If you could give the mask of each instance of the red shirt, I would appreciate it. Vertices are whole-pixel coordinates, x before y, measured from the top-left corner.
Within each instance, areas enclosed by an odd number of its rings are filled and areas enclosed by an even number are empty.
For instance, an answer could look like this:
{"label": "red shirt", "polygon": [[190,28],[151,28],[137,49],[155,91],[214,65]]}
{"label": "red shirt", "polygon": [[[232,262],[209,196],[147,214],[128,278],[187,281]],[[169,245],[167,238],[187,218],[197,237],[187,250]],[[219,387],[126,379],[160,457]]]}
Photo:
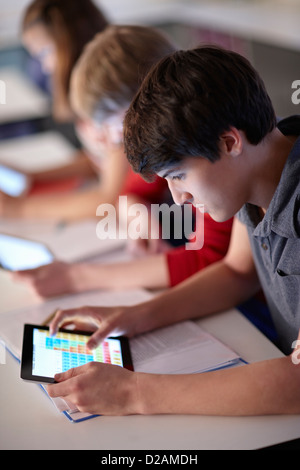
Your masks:
{"label": "red shirt", "polygon": [[121,194],[124,195],[136,195],[141,199],[154,204],[154,203],[158,204],[163,202],[166,191],[168,187],[166,180],[162,178],[158,177],[151,183],[145,181],[140,175],[135,173],[130,167]]}
{"label": "red shirt", "polygon": [[59,180],[59,179],[52,181],[35,181],[32,186],[29,192],[29,195],[42,194],[46,194],[58,192],[68,192],[80,188],[84,181],[81,177],[75,177],[73,178],[65,179]]}
{"label": "red shirt", "polygon": [[230,240],[233,218],[227,221],[222,223],[215,222],[208,214],[204,214],[204,244],[201,250],[186,250],[184,245],[181,247],[171,250],[166,254],[169,271],[170,283],[170,287],[174,286],[209,265],[223,258],[228,250]]}

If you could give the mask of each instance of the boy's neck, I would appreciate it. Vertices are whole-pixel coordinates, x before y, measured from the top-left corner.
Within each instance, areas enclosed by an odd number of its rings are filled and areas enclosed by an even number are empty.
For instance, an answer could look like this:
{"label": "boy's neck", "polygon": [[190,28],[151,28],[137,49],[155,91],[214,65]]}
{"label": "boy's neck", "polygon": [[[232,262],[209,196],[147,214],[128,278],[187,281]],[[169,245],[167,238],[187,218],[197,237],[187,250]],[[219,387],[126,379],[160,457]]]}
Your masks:
{"label": "boy's neck", "polygon": [[281,177],[282,172],[288,157],[295,142],[298,137],[292,136],[285,136],[276,128],[256,147],[252,146],[253,155],[249,158],[254,158],[256,163],[252,174],[253,182],[251,194],[249,202],[261,208],[263,214],[265,213],[272,199]]}

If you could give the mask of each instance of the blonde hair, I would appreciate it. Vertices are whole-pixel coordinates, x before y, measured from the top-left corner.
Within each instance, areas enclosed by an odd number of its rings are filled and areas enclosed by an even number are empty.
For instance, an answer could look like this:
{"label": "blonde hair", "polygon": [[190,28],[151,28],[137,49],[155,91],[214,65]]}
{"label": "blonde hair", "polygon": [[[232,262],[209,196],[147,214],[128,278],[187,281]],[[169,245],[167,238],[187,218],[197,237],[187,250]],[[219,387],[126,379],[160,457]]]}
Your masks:
{"label": "blonde hair", "polygon": [[127,108],[135,95],[144,77],[152,66],[163,57],[175,51],[175,47],[165,34],[154,28],[139,26],[119,26],[113,25],[106,28],[106,30],[96,36],[86,47],[75,67],[71,79],[71,91],[70,100],[74,112],[80,116],[88,117],[100,122],[120,110]]}
{"label": "blonde hair", "polygon": [[73,67],[83,50],[85,45],[99,32],[103,30],[108,24],[107,20],[101,11],[95,6],[91,0],[33,0],[24,13],[22,24],[22,31],[23,33],[36,24],[41,24],[44,26],[56,45],[57,63],[55,71],[52,77],[53,107],[53,114],[56,119],[63,119],[62,115],[66,114],[70,111],[69,98],[69,94],[70,78]]}

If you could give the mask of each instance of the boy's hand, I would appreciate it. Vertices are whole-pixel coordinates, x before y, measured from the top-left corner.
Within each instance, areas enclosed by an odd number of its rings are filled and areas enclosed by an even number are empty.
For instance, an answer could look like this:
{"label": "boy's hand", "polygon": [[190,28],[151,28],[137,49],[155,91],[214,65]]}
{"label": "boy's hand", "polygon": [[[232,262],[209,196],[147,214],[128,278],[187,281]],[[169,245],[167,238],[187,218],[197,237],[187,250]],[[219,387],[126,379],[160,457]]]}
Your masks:
{"label": "boy's hand", "polygon": [[134,307],[102,307],[84,306],[84,307],[58,311],[50,325],[50,334],[55,335],[60,327],[70,325],[74,325],[76,329],[95,331],[87,343],[88,349],[93,349],[99,345],[104,339],[110,335],[116,336],[123,335],[131,336],[135,333],[134,329],[135,323],[132,313],[134,311]]}
{"label": "boy's hand", "polygon": [[76,279],[73,272],[76,269],[71,265],[60,261],[56,261],[50,264],[33,269],[31,269],[20,271],[16,271],[12,274],[13,280],[25,282],[40,296],[45,298],[68,293],[73,293],[77,291],[76,284]]}
{"label": "boy's hand", "polygon": [[55,380],[59,383],[48,385],[48,392],[51,398],[61,397],[77,406],[79,411],[86,412],[93,414],[110,415],[126,415],[138,413],[137,392],[137,374],[119,366],[94,362],[92,362],[82,366],[71,369],[63,373],[55,375]]}
{"label": "boy's hand", "polygon": [[0,217],[16,217],[20,215],[22,210],[23,200],[24,199],[19,198],[15,198],[8,195],[0,191]]}

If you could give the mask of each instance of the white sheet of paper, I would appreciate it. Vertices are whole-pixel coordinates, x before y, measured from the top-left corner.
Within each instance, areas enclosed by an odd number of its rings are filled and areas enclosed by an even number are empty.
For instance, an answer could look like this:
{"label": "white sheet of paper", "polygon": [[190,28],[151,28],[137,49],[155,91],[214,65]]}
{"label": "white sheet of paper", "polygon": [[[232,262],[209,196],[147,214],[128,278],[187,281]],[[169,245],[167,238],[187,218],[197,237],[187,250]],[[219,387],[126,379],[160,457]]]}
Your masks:
{"label": "white sheet of paper", "polygon": [[63,225],[40,221],[22,221],[18,220],[2,219],[0,222],[0,232],[26,238],[44,243],[52,252],[55,258],[61,261],[70,262],[74,262],[88,259],[114,250],[118,250],[125,246],[127,240],[114,239],[100,240],[96,234],[97,221],[93,219],[88,219]]}
{"label": "white sheet of paper", "polygon": [[115,239],[110,239],[102,240],[97,237],[96,229],[97,221],[93,220],[83,220],[85,221],[76,222],[65,225],[51,233],[43,236],[43,241],[50,249],[54,254],[57,259],[67,262],[73,262],[87,259],[99,254],[118,249],[125,246],[125,240]]}
{"label": "white sheet of paper", "polygon": [[50,101],[49,97],[41,90],[25,75],[15,67],[0,67],[0,79],[5,85],[5,105],[1,106],[0,120],[0,124],[18,121],[25,119],[41,118],[51,114]]}
{"label": "white sheet of paper", "polygon": [[71,163],[76,159],[76,150],[69,141],[56,131],[47,131],[41,133],[5,140],[0,143],[0,162],[5,165],[11,166],[20,171],[31,174],[44,171],[55,169]]}
{"label": "white sheet of paper", "polygon": [[232,362],[239,360],[238,355],[233,351],[201,328],[192,321],[185,321],[138,336],[130,341],[134,367],[135,371],[154,373],[180,374],[202,372],[225,366]]}

